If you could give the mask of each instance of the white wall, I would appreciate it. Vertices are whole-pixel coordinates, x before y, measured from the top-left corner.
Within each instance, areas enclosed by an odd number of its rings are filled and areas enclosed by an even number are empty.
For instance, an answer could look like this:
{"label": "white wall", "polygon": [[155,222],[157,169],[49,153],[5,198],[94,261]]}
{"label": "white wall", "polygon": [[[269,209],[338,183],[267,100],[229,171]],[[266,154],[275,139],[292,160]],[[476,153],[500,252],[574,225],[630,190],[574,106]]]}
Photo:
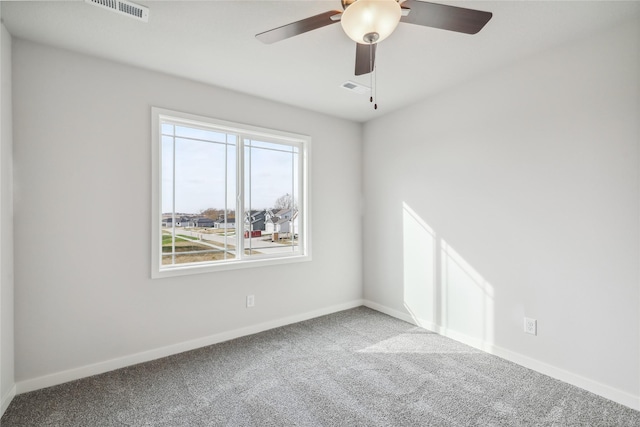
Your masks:
{"label": "white wall", "polygon": [[[372,306],[415,321],[451,336],[640,409],[640,325],[639,310],[640,206],[639,202],[640,30],[637,21],[553,49],[463,84],[401,111],[367,123],[364,129],[364,159],[365,213],[364,257],[365,299]],[[539,336],[523,334],[523,317],[538,319]]]}
{"label": "white wall", "polygon": [[14,313],[13,304],[14,300],[13,263],[13,197],[12,192],[13,180],[12,149],[11,60],[11,37],[3,23],[0,29],[0,164],[0,400],[0,417],[15,394],[14,379]]}
{"label": "white wall", "polygon": [[[335,221],[322,221],[340,215],[344,224],[360,224],[361,179],[361,125],[213,87],[15,39],[13,49],[15,208],[15,285],[16,381],[20,392],[232,336],[234,332],[243,333],[361,304],[362,293],[361,227],[335,228]],[[151,202],[151,105],[176,110],[312,136],[313,140],[312,167],[313,261],[306,263],[150,280]],[[255,293],[256,307],[245,309],[245,295]]]}

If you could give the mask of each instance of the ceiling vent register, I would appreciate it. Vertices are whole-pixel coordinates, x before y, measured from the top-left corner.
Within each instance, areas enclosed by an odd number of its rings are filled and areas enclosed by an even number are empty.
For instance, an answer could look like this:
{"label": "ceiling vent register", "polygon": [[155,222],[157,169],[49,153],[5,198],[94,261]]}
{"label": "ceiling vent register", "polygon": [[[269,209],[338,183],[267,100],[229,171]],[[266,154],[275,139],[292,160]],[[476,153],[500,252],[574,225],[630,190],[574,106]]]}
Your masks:
{"label": "ceiling vent register", "polygon": [[102,8],[120,14],[145,22],[148,22],[149,14],[149,10],[147,7],[131,2],[124,0],[85,0],[85,2]]}
{"label": "ceiling vent register", "polygon": [[352,81],[346,81],[340,86],[343,88],[358,94],[365,94],[369,92],[370,88],[368,87]]}

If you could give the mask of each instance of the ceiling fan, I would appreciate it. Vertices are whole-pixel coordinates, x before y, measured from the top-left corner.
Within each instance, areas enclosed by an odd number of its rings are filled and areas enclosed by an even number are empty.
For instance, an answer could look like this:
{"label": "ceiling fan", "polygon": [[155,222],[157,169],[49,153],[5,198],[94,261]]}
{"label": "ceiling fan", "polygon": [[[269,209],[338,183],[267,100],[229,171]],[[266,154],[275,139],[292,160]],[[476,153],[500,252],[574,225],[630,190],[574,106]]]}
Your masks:
{"label": "ceiling fan", "polygon": [[357,43],[356,50],[355,75],[367,74],[374,70],[376,46],[394,31],[399,22],[402,22],[469,34],[477,34],[491,18],[493,13],[488,12],[416,0],[341,0],[343,11],[332,10],[257,34],[256,39],[268,44],[276,42],[333,24],[340,21],[346,34]]}

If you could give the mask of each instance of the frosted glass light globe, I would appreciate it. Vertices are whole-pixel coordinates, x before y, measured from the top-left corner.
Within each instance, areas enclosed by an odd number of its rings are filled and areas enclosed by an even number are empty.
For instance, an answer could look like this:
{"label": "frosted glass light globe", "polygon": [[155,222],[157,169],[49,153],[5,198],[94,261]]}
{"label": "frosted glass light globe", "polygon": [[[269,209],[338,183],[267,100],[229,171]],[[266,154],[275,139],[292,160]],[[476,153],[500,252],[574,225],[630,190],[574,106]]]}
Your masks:
{"label": "frosted glass light globe", "polygon": [[[357,0],[346,8],[341,17],[341,24],[345,32],[350,38],[358,43],[366,44],[379,42],[385,39],[394,31],[398,24],[401,17],[401,8],[399,4],[396,0]],[[372,35],[377,34],[377,37]]]}

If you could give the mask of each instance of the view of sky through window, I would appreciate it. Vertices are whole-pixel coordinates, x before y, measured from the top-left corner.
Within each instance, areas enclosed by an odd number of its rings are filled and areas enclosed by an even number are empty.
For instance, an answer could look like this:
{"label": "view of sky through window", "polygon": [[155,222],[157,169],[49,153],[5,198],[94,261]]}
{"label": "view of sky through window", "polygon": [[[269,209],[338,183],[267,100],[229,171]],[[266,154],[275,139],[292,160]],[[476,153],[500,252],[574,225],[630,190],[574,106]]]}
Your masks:
{"label": "view of sky through window", "polygon": [[[167,214],[171,212],[197,214],[209,209],[228,210],[235,210],[236,142],[236,135],[182,126],[176,126],[164,123],[162,127],[162,211]],[[245,210],[276,208],[276,201],[283,196],[296,194],[298,183],[298,147],[246,139],[244,156],[245,168]]]}

